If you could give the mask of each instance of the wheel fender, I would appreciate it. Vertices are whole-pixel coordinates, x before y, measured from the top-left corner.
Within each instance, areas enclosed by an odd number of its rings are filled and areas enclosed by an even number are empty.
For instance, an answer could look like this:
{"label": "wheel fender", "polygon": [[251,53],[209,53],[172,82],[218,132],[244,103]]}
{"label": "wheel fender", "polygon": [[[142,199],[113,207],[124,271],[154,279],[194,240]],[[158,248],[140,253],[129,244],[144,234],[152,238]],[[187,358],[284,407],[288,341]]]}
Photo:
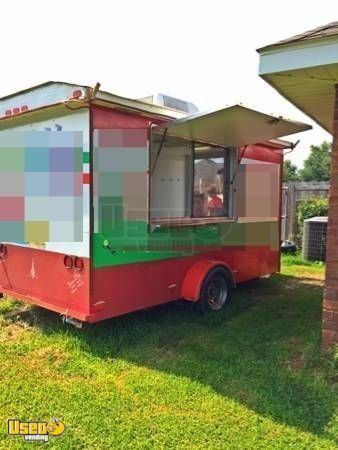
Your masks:
{"label": "wheel fender", "polygon": [[220,266],[224,268],[228,271],[232,281],[233,286],[235,286],[234,276],[231,269],[228,265],[223,262],[212,260],[201,260],[203,261],[196,262],[188,271],[184,279],[182,286],[181,293],[181,297],[187,300],[196,302],[199,298],[202,284],[207,274],[215,267]]}

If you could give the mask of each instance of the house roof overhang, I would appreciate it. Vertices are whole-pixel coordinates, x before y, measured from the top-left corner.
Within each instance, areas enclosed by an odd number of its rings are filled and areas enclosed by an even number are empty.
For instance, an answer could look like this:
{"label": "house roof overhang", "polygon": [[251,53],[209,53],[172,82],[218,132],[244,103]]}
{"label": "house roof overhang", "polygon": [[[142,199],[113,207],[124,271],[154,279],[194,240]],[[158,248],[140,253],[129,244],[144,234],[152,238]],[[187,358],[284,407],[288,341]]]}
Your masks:
{"label": "house roof overhang", "polygon": [[260,56],[259,75],[282,95],[329,132],[333,132],[333,116],[335,97],[335,85],[338,85],[338,28],[335,23],[330,26],[326,27],[327,33],[305,33],[299,37],[292,38],[257,50]]}

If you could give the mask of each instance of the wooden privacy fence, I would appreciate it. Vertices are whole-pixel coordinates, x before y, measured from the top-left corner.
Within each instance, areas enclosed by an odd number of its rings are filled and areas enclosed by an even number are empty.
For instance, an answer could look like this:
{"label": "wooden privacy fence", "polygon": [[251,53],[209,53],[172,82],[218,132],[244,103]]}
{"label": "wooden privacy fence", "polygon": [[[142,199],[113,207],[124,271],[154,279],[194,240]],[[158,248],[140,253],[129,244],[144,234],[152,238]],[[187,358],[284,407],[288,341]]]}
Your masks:
{"label": "wooden privacy fence", "polygon": [[282,213],[281,234],[282,240],[295,240],[297,233],[297,218],[296,214],[297,206],[300,201],[315,197],[326,198],[328,197],[329,187],[329,182],[319,182],[311,181],[309,182],[291,182],[283,183],[282,198]]}

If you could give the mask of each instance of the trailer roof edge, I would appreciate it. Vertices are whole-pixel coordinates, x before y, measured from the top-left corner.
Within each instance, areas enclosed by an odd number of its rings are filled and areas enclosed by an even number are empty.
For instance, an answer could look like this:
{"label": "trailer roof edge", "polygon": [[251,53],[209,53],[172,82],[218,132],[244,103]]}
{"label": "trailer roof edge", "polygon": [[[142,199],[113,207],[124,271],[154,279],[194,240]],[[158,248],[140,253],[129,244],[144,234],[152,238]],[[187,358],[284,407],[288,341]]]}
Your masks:
{"label": "trailer roof edge", "polygon": [[[111,104],[116,104],[120,106],[151,114],[155,114],[157,116],[162,116],[167,119],[169,118],[176,119],[184,117],[188,115],[188,113],[170,108],[165,106],[153,104],[136,99],[120,96],[104,90],[99,90],[92,102],[101,101]],[[68,86],[75,90],[80,89],[87,91],[91,89],[89,86],[73,83],[54,81],[50,81],[43,83],[0,97],[0,107],[2,102],[6,102],[11,99],[15,99],[15,97],[31,93],[37,90],[51,86]],[[68,100],[59,98],[58,102]],[[46,107],[50,105],[47,103],[41,106]]]}

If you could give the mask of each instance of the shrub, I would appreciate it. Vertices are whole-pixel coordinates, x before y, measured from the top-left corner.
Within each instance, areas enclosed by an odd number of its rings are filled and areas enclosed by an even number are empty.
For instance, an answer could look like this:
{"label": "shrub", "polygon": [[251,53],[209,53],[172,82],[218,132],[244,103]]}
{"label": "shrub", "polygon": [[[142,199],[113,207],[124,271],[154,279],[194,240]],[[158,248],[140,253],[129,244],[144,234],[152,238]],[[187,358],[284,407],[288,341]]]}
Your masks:
{"label": "shrub", "polygon": [[296,235],[296,241],[299,246],[301,246],[302,240],[303,228],[303,224],[304,220],[314,217],[321,216],[328,216],[328,198],[312,198],[304,200],[300,201],[297,206],[297,225],[298,231]]}
{"label": "shrub", "polygon": [[311,199],[304,200],[300,202],[297,207],[297,216],[298,226],[302,227],[304,220],[314,217],[319,216],[328,216],[328,199],[324,198],[309,198]]}

